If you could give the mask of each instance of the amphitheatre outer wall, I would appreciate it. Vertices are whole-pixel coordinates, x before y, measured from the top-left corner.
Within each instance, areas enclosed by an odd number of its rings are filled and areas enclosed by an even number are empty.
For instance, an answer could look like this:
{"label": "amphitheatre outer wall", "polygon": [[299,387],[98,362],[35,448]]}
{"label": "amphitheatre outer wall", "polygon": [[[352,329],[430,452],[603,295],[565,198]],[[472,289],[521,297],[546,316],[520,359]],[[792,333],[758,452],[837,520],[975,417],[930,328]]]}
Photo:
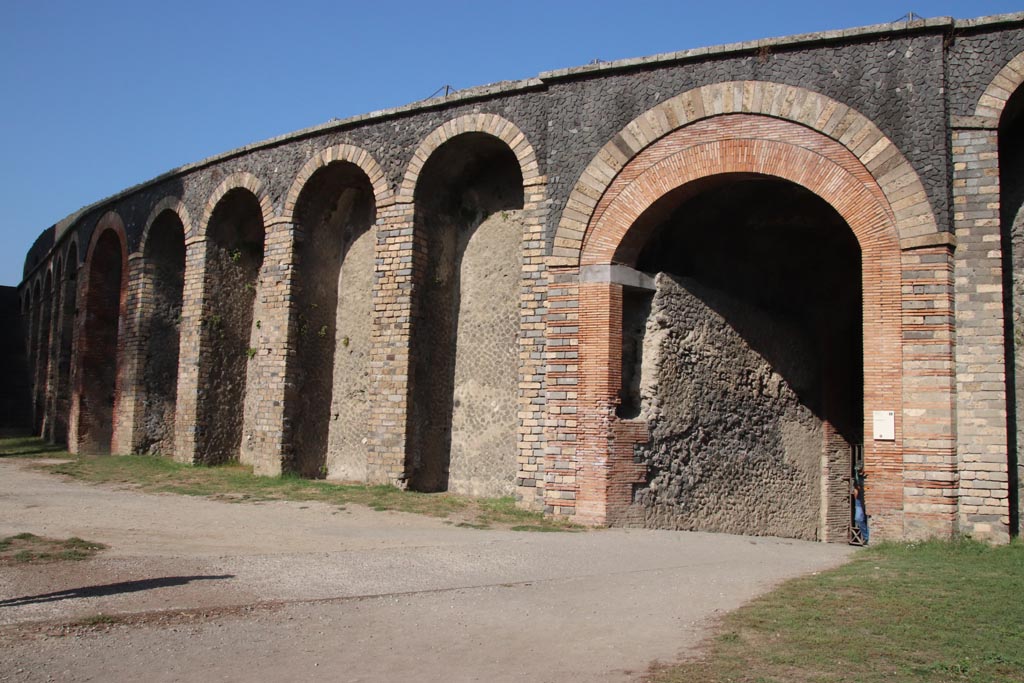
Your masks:
{"label": "amphitheatre outer wall", "polygon": [[[20,295],[36,432],[77,452],[149,452],[198,464],[238,458],[266,476],[289,470],[312,476],[487,495],[515,495],[521,505],[595,524],[643,524],[845,540],[850,472],[862,446],[869,504],[878,537],[900,539],[965,533],[1000,541],[1019,531],[1016,320],[1021,318],[1013,265],[1024,251],[1017,224],[1021,179],[999,141],[1016,139],[1024,58],[1024,14],[967,21],[934,19],[709,48],[550,72],[299,131],[177,169],[83,209],[43,232],[28,254]],[[797,209],[776,206],[729,219],[752,235],[775,229],[761,257],[749,251],[730,266],[771,279],[800,270],[816,226],[846,235],[827,242],[852,294],[833,306],[817,301],[814,315],[784,305],[801,286],[773,290],[780,302],[754,300],[757,284],[706,280],[692,291],[717,291],[686,310],[738,323],[731,340],[755,355],[745,378],[729,379],[699,358],[682,334],[702,321],[670,320],[657,330],[649,303],[659,295],[654,270],[682,279],[700,275],[688,259],[655,260],[650,244],[700,245],[725,263],[731,251],[700,236],[687,216],[700,207],[705,232],[737,192],[748,198],[789,192]],[[732,451],[701,461],[701,444],[718,443],[728,420],[692,419],[678,434],[657,417],[685,411],[669,387],[714,385],[726,414],[733,399],[755,416],[777,415],[777,402],[801,403],[802,445],[794,451],[790,429],[767,418],[762,430],[728,435]],[[761,340],[775,330],[794,330],[794,348],[814,349],[773,366]],[[794,533],[759,523],[811,495],[813,501]],[[731,498],[729,481],[763,507],[754,515]],[[674,339],[672,363],[657,360],[666,334]],[[702,515],[688,519],[688,494],[701,499]],[[779,475],[798,450],[801,464]],[[635,393],[637,412],[623,411]],[[766,433],[778,447],[761,448]]]}

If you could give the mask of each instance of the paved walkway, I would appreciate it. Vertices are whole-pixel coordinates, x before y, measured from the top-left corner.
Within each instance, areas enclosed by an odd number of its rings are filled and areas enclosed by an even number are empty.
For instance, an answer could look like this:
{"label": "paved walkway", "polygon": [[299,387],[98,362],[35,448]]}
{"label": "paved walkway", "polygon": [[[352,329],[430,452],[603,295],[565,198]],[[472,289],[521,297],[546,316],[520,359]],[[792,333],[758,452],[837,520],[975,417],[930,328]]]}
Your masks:
{"label": "paved walkway", "polygon": [[[312,503],[235,504],[173,495],[156,495],[74,482],[32,470],[28,461],[0,460],[0,537],[25,531],[58,538],[76,536],[109,544],[110,550],[87,562],[0,569],[0,681],[70,680],[225,681],[329,680],[348,681],[624,681],[633,679],[654,660],[673,661],[693,650],[718,614],[735,608],[786,578],[835,566],[849,556],[849,547],[778,539],[642,530],[606,530],[575,534],[490,531],[457,528],[429,518]],[[149,614],[145,620],[63,637],[42,634],[27,624],[76,620],[97,615]]]}

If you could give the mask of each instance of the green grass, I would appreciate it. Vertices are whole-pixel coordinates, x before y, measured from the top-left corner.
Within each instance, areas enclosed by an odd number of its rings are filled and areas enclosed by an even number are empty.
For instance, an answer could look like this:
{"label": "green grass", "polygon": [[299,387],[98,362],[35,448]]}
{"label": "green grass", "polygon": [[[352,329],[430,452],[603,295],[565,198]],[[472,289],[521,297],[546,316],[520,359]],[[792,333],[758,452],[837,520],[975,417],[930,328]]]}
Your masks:
{"label": "green grass", "polygon": [[0,458],[15,457],[23,458],[34,457],[67,457],[67,452],[59,446],[48,444],[41,439],[34,437],[9,437],[0,439]]}
{"label": "green grass", "polygon": [[649,680],[658,683],[711,682],[729,683],[890,682],[1024,682],[1024,543],[995,547],[964,540],[913,544],[887,544],[859,552],[851,563],[835,570],[788,582],[768,595],[723,618],[716,636],[706,642],[704,658],[653,672]]}
{"label": "green grass", "polygon": [[[304,479],[293,475],[277,477],[253,476],[251,467],[235,464],[212,467],[183,465],[166,458],[150,456],[122,456],[76,457],[61,451],[47,451],[50,457],[68,457],[68,462],[42,466],[45,470],[89,482],[130,485],[145,491],[209,497],[234,502],[256,502],[276,500],[322,502],[343,508],[347,504],[359,504],[378,511],[391,510],[451,519],[465,526],[484,529],[497,527],[524,530],[566,531],[580,528],[562,521],[544,518],[540,513],[518,509],[512,497],[478,499],[446,493],[417,493],[390,486],[345,485],[319,480]],[[30,440],[10,449],[31,450],[40,440]],[[11,439],[0,439],[0,452],[6,449]]]}
{"label": "green grass", "polygon": [[102,544],[88,541],[75,537],[63,540],[37,536],[31,533],[23,532],[0,540],[0,566],[15,564],[34,564],[64,561],[76,561],[88,559],[107,547]]}

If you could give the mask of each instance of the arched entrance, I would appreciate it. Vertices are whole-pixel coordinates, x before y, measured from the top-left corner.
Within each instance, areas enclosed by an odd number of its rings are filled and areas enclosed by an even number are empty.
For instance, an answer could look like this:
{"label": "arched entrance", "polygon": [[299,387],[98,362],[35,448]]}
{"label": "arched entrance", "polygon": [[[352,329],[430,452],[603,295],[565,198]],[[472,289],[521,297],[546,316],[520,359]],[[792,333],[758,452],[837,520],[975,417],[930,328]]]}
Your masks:
{"label": "arched entrance", "polygon": [[850,471],[852,448],[862,442],[860,249],[846,221],[823,200],[796,183],[758,174],[723,174],[694,181],[664,196],[639,217],[629,233],[637,252],[634,268],[648,276],[647,285],[623,289],[622,386],[617,416],[644,419],[650,428],[650,441],[634,450],[634,459],[645,468],[645,481],[637,484],[623,522],[649,526],[720,531],[817,539],[823,522],[821,510],[842,511],[849,498],[839,487],[823,487],[823,473]]}
{"label": "arched entrance", "polygon": [[250,363],[258,351],[251,341],[262,323],[254,314],[257,287],[264,256],[265,240],[264,210],[258,197],[246,187],[231,187],[220,196],[210,214],[206,230],[205,291],[210,293],[204,298],[200,326],[200,357],[195,462],[215,464],[238,460],[241,447]]}
{"label": "arched entrance", "polygon": [[288,398],[286,414],[291,423],[293,456],[284,466],[306,477],[364,481],[367,467],[366,426],[370,419],[370,347],[372,342],[375,235],[376,206],[374,188],[364,169],[348,160],[326,163],[310,173],[297,196],[294,212],[295,238],[295,278],[293,322],[296,356],[292,372],[293,388]]}
{"label": "arched entrance", "polygon": [[139,325],[146,341],[141,372],[143,403],[142,423],[136,448],[139,452],[167,456],[173,455],[180,335],[185,263],[185,229],[181,217],[174,209],[166,208],[159,212],[150,223],[144,239],[142,285],[144,289]]}
{"label": "arched entrance", "polygon": [[419,252],[424,255],[414,293],[411,335],[412,359],[407,437],[406,471],[410,487],[423,491],[451,490],[474,495],[507,495],[513,491],[516,467],[519,301],[522,238],[524,231],[524,180],[518,157],[504,140],[486,133],[469,132],[454,136],[434,150],[419,173],[415,189],[414,230]]}
{"label": "arched entrance", "polygon": [[78,347],[76,452],[103,454],[110,453],[112,448],[113,426],[117,410],[121,323],[123,313],[126,265],[126,253],[121,220],[108,213],[99,223],[88,255],[85,296],[85,312]]}
{"label": "arched entrance", "polygon": [[643,150],[622,169],[596,206],[580,254],[579,317],[580,380],[577,513],[587,520],[827,539],[844,538],[849,519],[848,481],[852,446],[861,440],[873,411],[887,409],[893,412],[893,435],[865,443],[865,466],[877,476],[873,494],[880,508],[902,502],[901,482],[883,474],[902,460],[899,439],[902,414],[900,256],[893,215],[879,185],[851,152],[834,141],[793,123],[738,113],[704,120],[669,134]]}
{"label": "arched entrance", "polygon": [[998,142],[1001,234],[1004,282],[1004,303],[1008,321],[1012,321],[1006,328],[1008,400],[1012,416],[1007,435],[1009,444],[1007,469],[1009,502],[1009,533],[1019,535],[1022,506],[1022,487],[1024,464],[1021,459],[1022,435],[1024,431],[1024,87],[1018,87],[1007,101],[999,119]]}

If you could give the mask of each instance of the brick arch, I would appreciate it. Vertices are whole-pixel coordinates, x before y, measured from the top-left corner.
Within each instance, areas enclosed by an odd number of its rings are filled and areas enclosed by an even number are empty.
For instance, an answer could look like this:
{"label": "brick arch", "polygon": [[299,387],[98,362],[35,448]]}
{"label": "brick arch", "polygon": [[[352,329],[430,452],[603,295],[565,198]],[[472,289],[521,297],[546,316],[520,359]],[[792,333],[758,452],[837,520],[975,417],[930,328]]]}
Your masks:
{"label": "brick arch", "polygon": [[213,192],[205,204],[202,222],[198,227],[197,237],[205,240],[211,218],[220,200],[231,191],[237,189],[245,189],[252,193],[257,199],[260,205],[264,225],[268,226],[273,222],[274,212],[272,203],[266,192],[264,183],[252,173],[240,172],[231,175],[224,179]]}
{"label": "brick arch", "polygon": [[[130,445],[118,443],[114,435],[121,406],[120,396],[124,381],[121,375],[124,338],[121,329],[126,318],[129,270],[128,261],[128,241],[123,220],[116,211],[111,210],[104,214],[97,223],[91,236],[84,264],[84,281],[80,288],[83,314],[78,322],[78,346],[76,353],[70,425],[69,449],[73,452],[96,449],[116,452]],[[94,287],[102,284],[94,270],[96,251],[100,242],[107,233],[113,233],[117,239],[120,252],[121,277],[118,284],[117,323],[112,329],[107,322],[107,339],[103,342],[97,340],[96,330],[92,328],[93,307],[98,305],[97,297],[102,297],[102,290],[94,291]],[[102,381],[111,384],[114,398],[109,418],[95,415],[87,403],[96,401],[94,394],[104,394],[106,385],[94,390],[93,385],[101,383],[89,374],[96,368],[111,364],[111,351],[114,356],[114,374]],[[111,433],[97,440],[90,434],[109,421]],[[87,402],[86,394],[92,396]]]}
{"label": "brick arch", "polygon": [[[65,275],[66,277],[73,267],[76,272],[81,262],[81,253],[79,247],[77,235],[68,240],[68,243],[64,251],[65,271]],[[75,255],[74,259],[71,258],[72,253],[72,249],[74,249]]]}
{"label": "brick arch", "polygon": [[293,217],[295,208],[302,191],[309,180],[318,170],[336,162],[347,162],[359,167],[367,176],[373,189],[377,209],[390,205],[393,201],[393,194],[384,172],[376,160],[370,153],[359,147],[347,144],[340,144],[321,151],[303,165],[288,191],[285,198],[283,216],[290,221]]}
{"label": "brick arch", "polygon": [[519,163],[524,186],[538,185],[543,182],[535,150],[521,130],[513,123],[498,115],[477,113],[464,115],[448,121],[437,128],[424,139],[414,153],[406,169],[396,201],[410,203],[414,200],[415,191],[422,169],[430,157],[441,145],[459,135],[467,133],[483,133],[491,135],[503,141],[515,155]]}
{"label": "brick arch", "polygon": [[162,199],[154,206],[146,220],[141,238],[139,243],[138,254],[144,255],[153,224],[164,211],[172,211],[177,215],[183,226],[183,231],[186,241],[193,235],[194,227],[187,207],[178,197],[168,196]]}
{"label": "brick arch", "polygon": [[117,235],[120,240],[124,259],[123,266],[127,269],[128,245],[128,241],[124,223],[120,215],[115,210],[110,210],[105,213],[97,222],[91,236],[84,263],[87,265],[91,263],[93,254],[97,244],[103,232],[107,230],[113,230]]}
{"label": "brick arch", "polygon": [[992,119],[994,124],[997,124],[1009,99],[1024,82],[1024,52],[1021,52],[1008,62],[997,74],[988,85],[976,104],[974,115],[981,117]]}
{"label": "brick arch", "polygon": [[[580,255],[581,266],[624,262],[621,245],[630,229],[643,212],[662,196],[697,179],[725,173],[753,173],[784,178],[809,189],[834,207],[851,227],[865,254],[874,252],[898,254],[899,245],[895,229],[896,219],[881,190],[870,174],[845,147],[822,136],[810,137],[790,123],[741,114],[705,121],[672,133],[641,152],[610,185],[595,209]],[[893,267],[898,266],[898,255],[893,262]],[[889,274],[898,276],[898,269]]]}
{"label": "brick arch", "polygon": [[799,124],[830,138],[848,149],[874,178],[890,205],[899,207],[895,228],[901,241],[911,244],[923,236],[938,233],[938,227],[927,195],[917,173],[892,141],[883,134],[874,123],[853,108],[805,88],[764,81],[731,81],[699,87],[668,99],[631,121],[600,150],[581,175],[568,200],[557,228],[551,265],[575,265],[594,210],[604,193],[626,164],[648,146],[675,130],[705,119],[736,113],[758,114]]}
{"label": "brick arch", "polygon": [[[594,203],[577,261],[586,273],[615,263],[634,265],[638,246],[629,246],[630,233],[643,213],[665,195],[702,178],[729,173],[756,174],[786,179],[810,190],[830,204],[850,226],[861,248],[864,364],[864,414],[870,418],[874,410],[895,410],[897,440],[891,443],[867,440],[865,460],[870,475],[876,528],[900,536],[903,519],[903,414],[924,409],[918,398],[904,392],[903,276],[898,214],[892,208],[883,187],[855,153],[842,143],[789,121],[750,114],[734,114],[708,118],[665,135],[638,153],[609,181],[600,199]],[[641,474],[631,469],[633,445],[647,441],[646,423],[614,418],[621,381],[621,285],[589,275],[579,282],[579,336],[579,423],[576,447],[581,466],[576,484],[577,510],[580,520],[603,523],[615,519],[628,499],[630,478]]]}

